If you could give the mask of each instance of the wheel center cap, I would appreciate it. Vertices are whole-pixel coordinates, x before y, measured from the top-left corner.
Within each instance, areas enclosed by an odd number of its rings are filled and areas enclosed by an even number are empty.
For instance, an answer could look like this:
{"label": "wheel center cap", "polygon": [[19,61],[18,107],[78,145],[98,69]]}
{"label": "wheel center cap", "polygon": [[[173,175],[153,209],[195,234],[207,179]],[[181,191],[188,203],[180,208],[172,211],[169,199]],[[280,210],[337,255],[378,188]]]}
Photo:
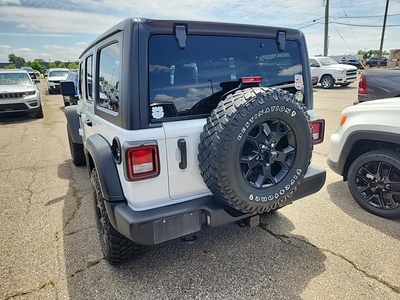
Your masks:
{"label": "wheel center cap", "polygon": [[376,183],[378,184],[376,186],[378,187],[376,188],[383,189],[385,188],[385,183],[381,181]]}

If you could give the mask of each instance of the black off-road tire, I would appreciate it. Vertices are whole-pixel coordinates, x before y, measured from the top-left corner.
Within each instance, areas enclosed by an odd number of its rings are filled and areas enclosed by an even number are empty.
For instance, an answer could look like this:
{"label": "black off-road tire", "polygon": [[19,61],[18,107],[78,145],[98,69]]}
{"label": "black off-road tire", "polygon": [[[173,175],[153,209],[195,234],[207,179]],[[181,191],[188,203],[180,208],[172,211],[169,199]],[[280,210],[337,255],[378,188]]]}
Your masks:
{"label": "black off-road tire", "polygon": [[313,148],[312,139],[312,131],[307,109],[302,102],[298,102],[293,95],[283,90],[274,90],[266,88],[248,88],[243,90],[239,90],[222,100],[208,118],[200,137],[198,160],[202,177],[207,186],[214,195],[214,198],[224,206],[245,213],[262,213],[279,208],[290,198],[302,180],[310,163]]}
{"label": "black off-road tire", "polygon": [[110,222],[104,202],[105,201],[102,194],[96,168],[93,168],[91,175],[91,181],[93,197],[96,214],[96,218],[97,224],[103,256],[110,264],[114,265],[122,263],[140,254],[140,250],[142,247],[124,236],[114,229]]}
{"label": "black off-road tire", "polygon": [[86,165],[86,158],[85,156],[83,144],[75,143],[72,140],[72,138],[69,130],[67,125],[67,132],[70,150],[72,160],[74,165],[78,166],[82,166]]}
{"label": "black off-road tire", "polygon": [[348,174],[348,183],[349,189],[353,197],[358,204],[367,211],[378,216],[389,219],[400,218],[400,153],[392,150],[376,150],[364,154],[357,158],[350,166]]}
{"label": "black off-road tire", "polygon": [[324,89],[329,89],[333,88],[335,81],[331,75],[326,75],[322,76],[322,77],[320,81],[321,84]]}

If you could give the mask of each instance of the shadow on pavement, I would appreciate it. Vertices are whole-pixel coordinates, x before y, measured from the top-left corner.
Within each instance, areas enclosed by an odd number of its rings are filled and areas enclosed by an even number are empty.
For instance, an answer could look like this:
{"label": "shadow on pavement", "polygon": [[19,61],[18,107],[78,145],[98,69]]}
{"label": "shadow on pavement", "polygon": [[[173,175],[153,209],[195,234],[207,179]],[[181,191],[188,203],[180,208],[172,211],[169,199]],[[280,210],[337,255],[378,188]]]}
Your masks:
{"label": "shadow on pavement", "polygon": [[369,226],[378,230],[383,233],[399,240],[400,240],[400,220],[395,220],[385,219],[374,215],[366,211],[361,207],[357,203],[352,197],[348,188],[347,182],[339,181],[327,185],[327,190],[330,196],[331,201],[337,206],[345,213],[351,217]]}
{"label": "shadow on pavement", "polygon": [[179,239],[143,249],[141,256],[119,266],[110,266],[102,257],[97,229],[95,225],[94,208],[91,196],[89,176],[85,168],[78,168],[72,165],[70,160],[59,167],[59,176],[70,179],[70,188],[64,201],[63,218],[64,228],[61,249],[64,258],[65,272],[70,299],[191,299],[302,299],[301,295],[312,279],[324,272],[324,262],[326,257],[320,250],[309,244],[304,237],[290,234],[294,227],[290,220],[278,212],[267,215],[262,218],[262,226],[254,228],[243,227],[233,224],[227,226],[205,230],[199,233],[194,243],[185,242]]}

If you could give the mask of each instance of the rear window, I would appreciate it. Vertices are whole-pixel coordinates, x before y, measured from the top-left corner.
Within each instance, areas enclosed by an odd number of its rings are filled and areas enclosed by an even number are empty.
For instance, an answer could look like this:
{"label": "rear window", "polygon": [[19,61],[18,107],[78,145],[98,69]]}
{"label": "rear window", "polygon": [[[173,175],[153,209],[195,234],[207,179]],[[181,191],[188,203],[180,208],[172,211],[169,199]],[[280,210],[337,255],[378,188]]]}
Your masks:
{"label": "rear window", "polygon": [[155,35],[150,38],[149,45],[149,63],[148,67],[149,79],[150,112],[152,121],[163,121],[169,118],[184,118],[207,115],[216,107],[222,96],[228,91],[238,86],[240,78],[250,76],[262,76],[261,86],[285,86],[294,89],[290,92],[297,92],[294,87],[295,77],[303,76],[299,45],[294,41],[287,41],[284,53],[278,51],[275,39],[239,37],[205,36],[187,36],[186,49],[180,50],[173,35]]}

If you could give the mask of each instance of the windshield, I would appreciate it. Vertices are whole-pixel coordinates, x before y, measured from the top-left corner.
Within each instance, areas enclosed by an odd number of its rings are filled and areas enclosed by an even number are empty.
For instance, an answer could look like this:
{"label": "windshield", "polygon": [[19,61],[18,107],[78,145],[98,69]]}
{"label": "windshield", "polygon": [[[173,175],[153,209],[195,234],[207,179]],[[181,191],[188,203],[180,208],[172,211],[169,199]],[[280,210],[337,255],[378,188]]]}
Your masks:
{"label": "windshield", "polygon": [[327,57],[325,58],[318,58],[318,61],[324,66],[326,66],[335,65],[339,63],[331,58]]}
{"label": "windshield", "polygon": [[[253,76],[262,76],[261,86],[291,86],[294,94],[296,90],[294,86],[295,78],[303,75],[299,45],[296,41],[287,40],[285,51],[279,52],[277,48],[275,38],[268,39],[264,38],[236,37],[212,36],[187,36],[185,50],[179,50],[175,37],[171,35],[154,35],[150,38],[149,49],[149,62],[148,69],[149,75],[150,111],[161,109],[157,106],[162,105],[165,113],[156,115],[155,120],[158,116],[169,117],[179,117],[208,114],[215,108],[223,94],[239,86],[242,77]],[[167,112],[171,112],[170,116]]]}
{"label": "windshield", "polygon": [[51,71],[48,76],[51,77],[65,77],[71,72],[67,71],[59,70],[57,71]]}
{"label": "windshield", "polygon": [[0,73],[0,85],[28,85],[32,84],[30,78],[28,74],[20,73]]}
{"label": "windshield", "polygon": [[20,68],[29,72],[34,72],[34,70],[32,68],[28,67],[22,67],[24,68]]}

